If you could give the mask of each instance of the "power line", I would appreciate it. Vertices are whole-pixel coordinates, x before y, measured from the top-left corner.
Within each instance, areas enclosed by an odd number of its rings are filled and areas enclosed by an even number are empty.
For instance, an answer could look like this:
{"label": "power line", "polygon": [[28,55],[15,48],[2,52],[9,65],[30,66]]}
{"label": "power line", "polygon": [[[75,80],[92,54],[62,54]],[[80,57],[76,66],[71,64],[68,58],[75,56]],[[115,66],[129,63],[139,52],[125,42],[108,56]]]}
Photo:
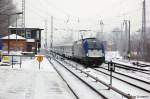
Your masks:
{"label": "power line", "polygon": [[51,2],[48,0],[48,4],[46,4],[50,7],[54,8],[60,12],[68,17],[69,16],[73,16],[71,14],[61,9],[56,6]]}

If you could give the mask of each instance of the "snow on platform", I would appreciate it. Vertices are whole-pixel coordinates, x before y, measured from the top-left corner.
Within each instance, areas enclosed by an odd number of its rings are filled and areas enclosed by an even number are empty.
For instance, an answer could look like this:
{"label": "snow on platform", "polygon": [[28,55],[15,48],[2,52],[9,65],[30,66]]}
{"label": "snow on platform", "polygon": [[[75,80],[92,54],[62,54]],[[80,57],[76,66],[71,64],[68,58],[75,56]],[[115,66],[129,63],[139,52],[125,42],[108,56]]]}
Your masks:
{"label": "snow on platform", "polygon": [[14,65],[14,67],[12,70],[11,66],[0,66],[0,99],[75,99],[75,98],[72,93],[64,82],[59,76],[49,63],[47,59],[45,57],[43,61],[41,64],[41,69],[40,71],[38,67],[38,63],[35,59],[23,61],[22,67],[20,70],[19,65]]}

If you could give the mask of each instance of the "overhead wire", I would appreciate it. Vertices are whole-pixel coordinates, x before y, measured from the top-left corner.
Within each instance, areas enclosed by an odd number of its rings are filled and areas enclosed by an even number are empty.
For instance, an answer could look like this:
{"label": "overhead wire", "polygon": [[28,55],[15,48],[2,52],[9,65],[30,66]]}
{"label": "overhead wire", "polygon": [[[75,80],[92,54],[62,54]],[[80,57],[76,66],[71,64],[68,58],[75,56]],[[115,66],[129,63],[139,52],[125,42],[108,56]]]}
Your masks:
{"label": "overhead wire", "polygon": [[[126,12],[123,14],[118,13],[120,14],[116,16],[115,16],[112,18],[110,18],[111,20],[115,18],[118,19],[118,17],[122,18],[122,20],[124,16],[127,16],[132,14],[136,14],[137,11],[140,11],[138,10],[142,8],[138,8],[136,9],[135,9],[131,11]],[[49,1],[48,0],[49,4],[48,2],[47,5],[48,6],[55,9],[59,12],[63,14],[67,17],[68,17],[68,15],[72,17],[75,17],[73,16],[67,12],[61,9],[54,5]],[[62,24],[65,20],[74,21],[71,19],[66,19],[68,18],[65,19],[54,16],[54,19],[59,22],[62,21]],[[39,14],[40,11],[37,11],[37,9],[33,7],[32,6],[32,10],[36,9],[36,10],[32,12],[37,13],[38,13],[38,17],[43,18],[45,18],[43,14],[42,16],[40,12]],[[47,14],[48,16],[52,15],[52,12],[51,14],[49,10]],[[46,6],[44,3],[46,2],[40,4],[43,6]],[[122,1],[121,4],[124,4],[125,2],[126,1]],[[140,4],[141,6],[141,2],[139,4],[138,2],[138,6]],[[107,20],[109,19],[107,18],[106,18]],[[107,25],[109,24],[104,24]],[[75,21],[77,21],[76,19]],[[41,3],[41,0],[40,1]],[[110,24],[111,26],[111,23]]]}
{"label": "overhead wire", "polygon": [[[69,16],[73,16],[74,18],[74,16],[65,11],[61,9],[60,9],[51,2],[48,0],[47,0],[48,2],[46,5],[42,4],[47,2],[44,2],[40,0],[39,1],[41,2],[39,3],[45,6],[48,6],[52,8],[54,8],[68,17]],[[121,4],[124,4],[126,2],[123,0],[121,2]],[[40,6],[41,6],[41,5],[40,4]],[[48,13],[49,13],[49,12],[48,11]],[[126,14],[127,14],[127,13],[126,12]],[[57,19],[58,19],[58,18],[57,17]]]}

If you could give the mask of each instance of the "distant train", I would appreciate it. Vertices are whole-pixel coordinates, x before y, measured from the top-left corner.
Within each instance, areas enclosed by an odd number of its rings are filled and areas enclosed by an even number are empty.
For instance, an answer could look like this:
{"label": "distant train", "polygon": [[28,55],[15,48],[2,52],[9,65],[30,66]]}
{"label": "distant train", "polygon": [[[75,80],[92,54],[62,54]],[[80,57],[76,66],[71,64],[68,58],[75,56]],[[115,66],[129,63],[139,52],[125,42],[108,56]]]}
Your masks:
{"label": "distant train", "polygon": [[61,46],[57,46],[53,47],[53,52],[58,54],[62,56],[75,61],[79,63],[84,64],[85,67],[97,67],[103,63],[104,63],[105,59],[105,51],[103,42],[102,42],[95,38],[87,38],[80,40],[76,41],[71,45]]}

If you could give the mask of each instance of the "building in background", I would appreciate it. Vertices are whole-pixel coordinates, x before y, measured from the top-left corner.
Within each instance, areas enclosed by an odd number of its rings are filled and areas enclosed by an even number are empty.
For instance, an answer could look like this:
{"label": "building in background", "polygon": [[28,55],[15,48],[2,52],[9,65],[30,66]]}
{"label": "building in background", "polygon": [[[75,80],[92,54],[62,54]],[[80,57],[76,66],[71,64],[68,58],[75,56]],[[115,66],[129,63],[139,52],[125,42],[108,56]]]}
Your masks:
{"label": "building in background", "polygon": [[[22,36],[16,35],[16,34],[11,34],[11,35],[9,35],[9,37],[8,36],[2,37],[3,51],[7,51],[8,50],[8,42],[10,42],[10,49],[9,49],[10,51],[16,51],[17,50],[17,51],[26,51],[26,46],[25,46],[26,45],[26,39],[24,37],[21,37]],[[16,38],[17,38],[17,41],[16,41]],[[8,39],[9,38],[9,39]]]}
{"label": "building in background", "polygon": [[[10,28],[9,29],[10,34],[8,38],[8,35],[2,38],[3,45],[3,47],[4,45],[3,50],[7,51],[5,50],[8,50],[8,42],[10,42],[9,45],[9,49],[10,51],[14,51],[18,50],[16,51],[28,52],[32,52],[37,53],[37,52],[41,47],[41,31],[44,29],[36,28],[17,28],[12,27]],[[17,37],[16,35],[17,33]]]}

